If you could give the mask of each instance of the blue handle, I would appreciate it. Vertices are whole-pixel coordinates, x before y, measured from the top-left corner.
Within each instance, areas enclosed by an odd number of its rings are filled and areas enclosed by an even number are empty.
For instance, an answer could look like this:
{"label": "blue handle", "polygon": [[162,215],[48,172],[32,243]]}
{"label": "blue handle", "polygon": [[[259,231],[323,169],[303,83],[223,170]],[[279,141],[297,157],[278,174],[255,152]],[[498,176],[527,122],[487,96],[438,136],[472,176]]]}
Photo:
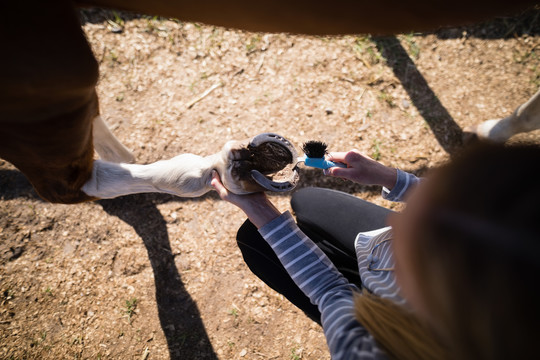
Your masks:
{"label": "blue handle", "polygon": [[306,157],[305,161],[304,162],[306,166],[308,166],[321,169],[327,169],[333,167],[347,168],[347,165],[342,163],[329,161],[323,158],[312,158]]}

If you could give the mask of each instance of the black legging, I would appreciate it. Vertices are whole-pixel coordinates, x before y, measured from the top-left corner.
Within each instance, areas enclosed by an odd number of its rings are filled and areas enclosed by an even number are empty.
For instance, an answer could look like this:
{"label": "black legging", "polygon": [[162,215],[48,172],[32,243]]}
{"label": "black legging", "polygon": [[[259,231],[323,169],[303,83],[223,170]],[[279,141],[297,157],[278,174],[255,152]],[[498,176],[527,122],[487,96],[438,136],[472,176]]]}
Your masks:
{"label": "black legging", "polygon": [[[291,205],[301,230],[314,241],[329,258],[343,275],[351,282],[360,286],[360,280],[354,244],[354,239],[358,233],[384,227],[387,215],[392,212],[387,209],[342,192],[329,189],[317,188],[304,188],[292,194]],[[271,248],[258,232],[256,227],[247,219],[239,230],[237,236],[237,242],[246,263],[252,272],[273,289],[283,295],[312,319],[320,324],[320,313],[316,306],[311,303],[309,299],[297,286],[291,278]]]}

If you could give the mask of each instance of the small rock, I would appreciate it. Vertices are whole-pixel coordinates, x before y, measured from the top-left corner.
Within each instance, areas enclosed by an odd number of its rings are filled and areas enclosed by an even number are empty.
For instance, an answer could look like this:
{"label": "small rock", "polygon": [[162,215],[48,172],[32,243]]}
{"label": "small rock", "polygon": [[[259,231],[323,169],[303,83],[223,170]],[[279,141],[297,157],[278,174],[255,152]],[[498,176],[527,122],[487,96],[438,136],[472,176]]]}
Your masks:
{"label": "small rock", "polygon": [[405,109],[409,108],[410,104],[406,99],[403,99],[402,101],[402,105],[404,109]]}
{"label": "small rock", "polygon": [[362,132],[368,129],[369,128],[369,124],[365,123],[367,124],[364,124],[357,129],[359,130],[357,131]]}
{"label": "small rock", "polygon": [[334,113],[333,109],[330,108],[326,108],[325,111],[327,115],[330,115]]}
{"label": "small rock", "polygon": [[241,358],[242,357],[246,356],[247,352],[247,349],[243,349],[239,354]]}

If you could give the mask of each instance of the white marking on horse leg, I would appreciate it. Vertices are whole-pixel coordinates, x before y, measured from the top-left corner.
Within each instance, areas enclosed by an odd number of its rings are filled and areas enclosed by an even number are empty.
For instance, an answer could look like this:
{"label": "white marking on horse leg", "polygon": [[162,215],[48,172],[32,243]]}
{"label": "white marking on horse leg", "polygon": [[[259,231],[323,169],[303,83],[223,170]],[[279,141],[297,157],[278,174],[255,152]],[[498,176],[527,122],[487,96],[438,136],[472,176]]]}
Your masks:
{"label": "white marking on horse leg", "polygon": [[92,176],[82,188],[87,195],[100,198],[112,198],[135,193],[156,192],[173,194],[182,197],[198,197],[211,190],[210,182],[212,169],[217,168],[223,168],[223,155],[219,153],[211,156],[203,157],[192,154],[183,154],[168,160],[164,160],[146,165],[130,164],[123,163],[119,164],[100,160],[95,160],[93,165]]}
{"label": "white marking on horse leg", "polygon": [[540,129],[540,90],[524,104],[516,110],[517,116],[517,121],[516,128],[518,128],[520,132],[530,131]]}
{"label": "white marking on horse leg", "polygon": [[94,147],[102,160],[118,163],[132,163],[135,159],[132,153],[116,138],[102,118],[98,114],[93,121],[93,135]]}
{"label": "white marking on horse leg", "polygon": [[509,139],[514,133],[510,125],[513,115],[502,119],[491,119],[483,122],[471,128],[467,128],[464,130],[476,133],[480,139],[490,140],[490,141],[502,143]]}
{"label": "white marking on horse leg", "polygon": [[507,140],[512,136],[519,133],[540,129],[540,91],[539,91],[525,103],[521,105],[509,116],[502,119],[492,120],[488,120],[479,124],[475,127],[465,129],[465,131],[475,132],[480,138],[486,139],[497,142],[503,142]]}

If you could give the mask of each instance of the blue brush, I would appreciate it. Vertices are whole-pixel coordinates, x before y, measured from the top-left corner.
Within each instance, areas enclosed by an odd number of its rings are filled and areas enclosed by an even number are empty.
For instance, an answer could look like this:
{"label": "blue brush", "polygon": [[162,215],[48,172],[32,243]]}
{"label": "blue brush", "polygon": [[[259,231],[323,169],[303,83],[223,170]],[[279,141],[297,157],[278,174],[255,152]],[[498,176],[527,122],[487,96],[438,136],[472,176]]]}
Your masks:
{"label": "blue brush", "polygon": [[303,162],[307,166],[322,169],[327,169],[333,167],[347,168],[347,165],[342,163],[330,161],[325,159],[327,144],[323,142],[319,141],[309,141],[303,144],[302,149],[306,155],[297,159],[297,164]]}

